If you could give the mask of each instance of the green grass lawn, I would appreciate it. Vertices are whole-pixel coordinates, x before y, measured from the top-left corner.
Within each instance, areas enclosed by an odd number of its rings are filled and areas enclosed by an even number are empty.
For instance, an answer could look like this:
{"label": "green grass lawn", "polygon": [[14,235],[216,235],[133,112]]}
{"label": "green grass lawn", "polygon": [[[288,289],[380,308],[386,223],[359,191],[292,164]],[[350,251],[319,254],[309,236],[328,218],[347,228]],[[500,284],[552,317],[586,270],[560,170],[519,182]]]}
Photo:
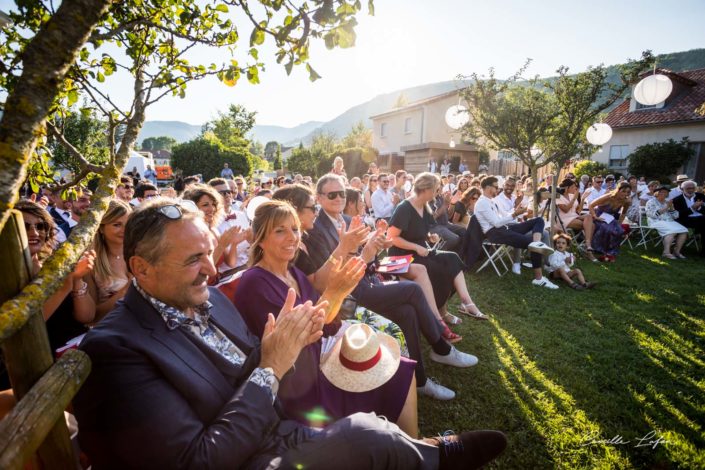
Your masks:
{"label": "green grass lawn", "polygon": [[457,346],[480,357],[479,365],[468,369],[455,369],[428,361],[428,373],[457,392],[456,399],[446,403],[419,396],[419,417],[422,436],[445,430],[498,429],[508,434],[509,449],[493,464],[495,468],[688,468],[705,468],[705,260],[695,256],[692,248],[684,252],[690,259],[674,261],[662,259],[659,250],[624,249],[615,264],[593,264],[583,258],[577,262],[589,280],[601,283],[594,291],[574,291],[563,284],[556,292],[531,286],[529,268],[518,277],[510,273],[499,279],[490,269],[468,276],[470,291],[479,307],[493,318],[489,322],[467,318],[454,329],[465,337]]}

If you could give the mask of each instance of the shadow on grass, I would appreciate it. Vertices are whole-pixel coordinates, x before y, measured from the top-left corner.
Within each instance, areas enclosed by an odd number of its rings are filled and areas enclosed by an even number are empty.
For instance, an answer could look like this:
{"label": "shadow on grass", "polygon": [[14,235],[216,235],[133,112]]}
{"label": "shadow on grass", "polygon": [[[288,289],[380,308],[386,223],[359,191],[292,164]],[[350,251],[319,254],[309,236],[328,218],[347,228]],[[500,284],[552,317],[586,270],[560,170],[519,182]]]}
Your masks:
{"label": "shadow on grass", "polygon": [[628,458],[615,448],[595,441],[603,439],[600,425],[589,419],[584,411],[577,407],[573,398],[563,387],[546,376],[539,368],[536,363],[528,358],[523,348],[513,336],[493,321],[497,334],[493,336],[493,341],[501,366],[499,373],[503,386],[511,395],[529,424],[543,438],[546,450],[557,468],[609,468],[630,466]]}
{"label": "shadow on grass", "polygon": [[[640,315],[640,326],[630,325],[629,334],[637,348],[647,357],[652,366],[649,374],[642,377],[629,388],[631,396],[638,404],[645,422],[665,440],[663,448],[669,460],[680,468],[705,468],[705,419],[705,348],[699,343],[703,336],[703,321],[678,309],[671,309],[673,321],[666,322]],[[688,338],[695,333],[694,341]]]}

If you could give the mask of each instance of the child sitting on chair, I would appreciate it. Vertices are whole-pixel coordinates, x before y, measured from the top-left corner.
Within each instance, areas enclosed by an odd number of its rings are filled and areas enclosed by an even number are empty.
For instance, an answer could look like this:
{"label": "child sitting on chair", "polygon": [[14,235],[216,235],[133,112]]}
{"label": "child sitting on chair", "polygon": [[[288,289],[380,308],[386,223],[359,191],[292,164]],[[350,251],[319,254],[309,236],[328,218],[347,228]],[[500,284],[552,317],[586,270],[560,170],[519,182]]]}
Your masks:
{"label": "child sitting on chair", "polygon": [[[564,233],[558,233],[553,238],[555,252],[549,256],[548,261],[550,265],[548,269],[551,277],[555,279],[559,278],[564,280],[570,287],[577,290],[581,290],[593,288],[597,283],[586,282],[586,281],[580,269],[571,269],[576,257],[568,250],[571,241],[571,237]],[[575,276],[579,280],[578,284],[573,279]]]}

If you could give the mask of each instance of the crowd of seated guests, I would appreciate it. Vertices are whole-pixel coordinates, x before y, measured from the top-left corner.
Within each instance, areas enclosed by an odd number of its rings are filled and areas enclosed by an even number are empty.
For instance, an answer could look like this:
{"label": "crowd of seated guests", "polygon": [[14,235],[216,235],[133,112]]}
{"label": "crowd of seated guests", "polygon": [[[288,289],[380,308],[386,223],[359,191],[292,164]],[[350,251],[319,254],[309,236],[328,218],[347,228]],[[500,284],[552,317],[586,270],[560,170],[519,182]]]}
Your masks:
{"label": "crowd of seated guests", "polygon": [[[430,360],[461,369],[475,365],[479,359],[452,346],[463,339],[449,328],[463,320],[449,311],[449,299],[457,294],[460,313],[479,320],[489,318],[472,301],[464,273],[470,267],[462,255],[472,242],[483,239],[529,252],[535,285],[556,290],[559,279],[576,291],[595,287],[575,265],[570,236],[559,231],[550,247],[545,219],[533,211],[533,197],[547,207],[550,179],[534,194],[528,177],[502,179],[489,175],[418,174],[381,172],[373,163],[364,176],[348,179],[341,159],[335,159],[331,172],[314,182],[309,176],[250,179],[239,176],[213,179],[204,184],[199,176],[179,177],[173,188],[160,188],[136,175],[121,177],[91,246],[43,309],[51,346],[55,350],[87,332],[81,346],[92,358],[93,372],[75,400],[81,446],[97,467],[285,466],[293,462],[314,467],[335,457],[354,439],[362,444],[359,456],[340,465],[355,468],[372,461],[435,468],[476,468],[497,456],[507,443],[501,432],[481,431],[418,440],[417,394],[440,400],[454,399],[455,392],[426,375],[422,339],[428,343]],[[693,181],[678,177],[677,190],[633,177],[618,182],[612,175],[576,178],[569,173],[560,184],[556,204],[559,229],[570,230],[584,238],[587,258],[614,261],[631,224],[646,223],[663,237],[663,256],[670,259],[686,258],[682,252],[690,230],[701,236],[705,228],[705,197]],[[50,189],[17,204],[25,223],[34,275],[46,259],[67,238],[89,206],[93,193],[83,188],[70,201]],[[378,272],[381,256],[412,256],[408,271],[395,275]],[[356,308],[366,308],[380,323],[359,321]],[[3,367],[1,389],[10,387]],[[511,270],[521,273],[518,256]],[[391,337],[386,333],[397,328],[401,334]]]}

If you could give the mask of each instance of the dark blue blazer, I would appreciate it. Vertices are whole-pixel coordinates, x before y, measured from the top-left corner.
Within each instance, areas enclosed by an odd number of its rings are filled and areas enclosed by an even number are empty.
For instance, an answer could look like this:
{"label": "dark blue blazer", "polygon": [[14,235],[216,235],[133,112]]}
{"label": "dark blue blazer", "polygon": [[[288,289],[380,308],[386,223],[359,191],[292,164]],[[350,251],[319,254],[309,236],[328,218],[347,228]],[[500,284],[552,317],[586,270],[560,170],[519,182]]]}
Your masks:
{"label": "dark blue blazer", "polygon": [[[676,220],[683,225],[690,226],[693,219],[689,217],[693,212],[687,205],[684,194],[681,194],[673,199],[673,206],[676,211],[680,214]],[[705,200],[705,195],[695,192],[694,197],[695,201],[701,200]],[[703,205],[698,212],[705,215],[705,205]]]}
{"label": "dark blue blazer", "polygon": [[[304,242],[308,250],[308,254],[317,271],[326,261],[332,252],[337,248],[339,241],[339,236],[335,226],[325,212],[321,210],[314,223],[314,227],[308,233]],[[351,221],[350,216],[342,215],[347,228]]]}
{"label": "dark blue blazer", "polygon": [[80,348],[90,356],[93,370],[73,402],[79,425],[79,443],[90,458],[95,469],[108,468],[237,468],[252,465],[254,460],[270,451],[280,432],[288,433],[300,426],[290,421],[280,421],[277,401],[273,404],[269,391],[246,380],[260,361],[259,340],[249,332],[243,320],[230,301],[216,289],[210,287],[211,320],[249,357],[241,367],[233,365],[206,346],[188,337],[181,329],[169,330],[159,313],[131,285],[125,297],[110,314],[88,333]]}
{"label": "dark blue blazer", "polygon": [[49,213],[52,217],[57,227],[65,234],[66,238],[68,238],[72,229],[67,220],[53,207],[49,208]]}

